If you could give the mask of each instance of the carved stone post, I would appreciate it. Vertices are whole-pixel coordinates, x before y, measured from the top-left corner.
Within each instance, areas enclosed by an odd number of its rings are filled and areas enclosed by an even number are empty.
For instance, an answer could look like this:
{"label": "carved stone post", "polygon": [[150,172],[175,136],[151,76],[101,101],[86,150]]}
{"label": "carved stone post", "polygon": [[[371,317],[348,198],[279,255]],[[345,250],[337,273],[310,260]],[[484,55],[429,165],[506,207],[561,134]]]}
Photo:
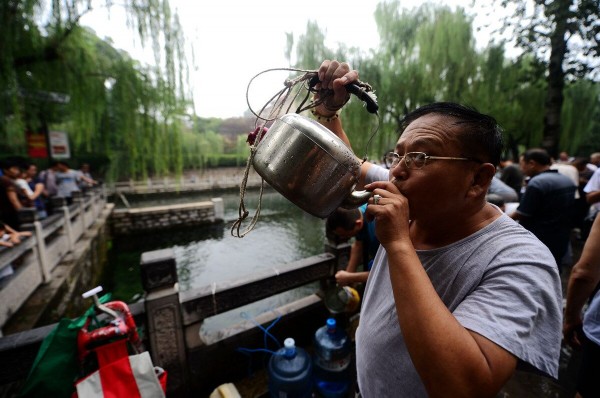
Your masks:
{"label": "carved stone post", "polygon": [[43,282],[46,283],[50,282],[51,277],[49,261],[47,255],[43,230],[41,223],[38,219],[37,208],[22,208],[18,211],[18,215],[20,230],[30,230],[35,237],[37,250],[38,263]]}
{"label": "carved stone post", "polygon": [[72,192],[71,193],[71,197],[74,204],[77,204],[80,210],[79,218],[82,226],[82,233],[86,233],[85,232],[87,228],[86,225],[85,216],[86,218],[85,211],[85,198],[82,192],[80,191],[74,191]]}
{"label": "carved stone post", "polygon": [[147,327],[150,344],[150,352],[155,365],[165,368],[168,372],[168,397],[186,397],[188,382],[188,371],[186,357],[186,350],[184,338],[184,330],[178,292],[176,265],[174,254],[170,248],[143,253],[141,257],[141,270],[142,284],[146,293],[145,306],[147,318]]}
{"label": "carved stone post", "polygon": [[211,200],[213,204],[214,212],[214,217],[215,221],[223,221],[224,219],[224,203],[222,198],[212,198]]}
{"label": "carved stone post", "polygon": [[72,229],[70,212],[67,206],[66,199],[62,197],[51,197],[51,203],[53,211],[56,214],[62,213],[64,218],[64,232],[67,237],[68,247],[68,251],[72,252],[74,248],[75,242],[74,234]]}

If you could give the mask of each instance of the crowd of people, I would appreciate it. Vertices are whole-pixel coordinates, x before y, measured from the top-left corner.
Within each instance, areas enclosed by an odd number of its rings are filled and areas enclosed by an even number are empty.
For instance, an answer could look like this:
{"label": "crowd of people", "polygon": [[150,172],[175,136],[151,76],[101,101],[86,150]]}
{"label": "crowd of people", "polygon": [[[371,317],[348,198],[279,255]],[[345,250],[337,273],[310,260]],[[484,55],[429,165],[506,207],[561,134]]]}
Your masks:
{"label": "crowd of people", "polygon": [[[89,173],[89,165],[82,165],[82,170],[72,170],[66,161],[53,161],[49,168],[39,173],[36,164],[20,158],[8,158],[0,161],[0,238],[1,236],[0,247],[12,247],[21,243],[21,237],[31,236],[29,232],[20,232],[21,221],[19,215],[23,209],[34,209],[38,219],[42,220],[52,213],[51,198],[56,197],[61,197],[66,199],[69,204],[72,200],[72,192],[84,190],[97,184]],[[0,269],[0,280],[12,274],[12,268],[9,264]]]}
{"label": "crowd of people", "polygon": [[[569,254],[571,232],[575,228],[586,240],[585,225],[591,223],[600,206],[600,153],[593,154],[589,159],[571,159],[564,153],[554,162],[543,148],[531,148],[521,154],[518,165],[501,158],[503,151],[502,131],[494,119],[471,108],[453,103],[433,103],[416,109],[405,116],[396,148],[384,157],[389,168],[367,162],[362,163],[358,188],[373,191],[361,222],[371,223],[380,246],[367,273],[359,327],[356,333],[356,360],[359,395],[365,397],[406,396],[495,396],[518,367],[529,368],[556,379],[563,336],[563,295],[560,276],[561,267]],[[600,361],[600,297],[594,292],[600,280],[599,244],[600,222],[596,219],[582,255],[571,276],[564,325],[565,339],[587,350],[576,391],[583,397],[600,396],[600,385],[594,380]],[[350,96],[343,86],[358,80],[358,73],[346,63],[325,61],[320,65],[314,116],[351,148],[350,142],[343,128],[340,112]],[[345,227],[334,223],[330,229],[343,239],[360,229],[357,217]],[[358,257],[367,271],[369,258],[351,251],[351,258]],[[583,319],[580,313],[589,297],[594,297]],[[504,211],[505,202],[519,203],[510,210]],[[342,284],[351,279],[344,274],[337,281]]]}

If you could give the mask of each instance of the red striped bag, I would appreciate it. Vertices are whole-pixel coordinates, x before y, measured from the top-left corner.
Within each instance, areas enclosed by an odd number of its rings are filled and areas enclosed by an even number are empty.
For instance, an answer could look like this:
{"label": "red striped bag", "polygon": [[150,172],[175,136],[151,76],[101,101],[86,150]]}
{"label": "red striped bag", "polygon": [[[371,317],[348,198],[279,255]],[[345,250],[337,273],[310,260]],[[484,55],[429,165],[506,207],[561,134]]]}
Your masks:
{"label": "red striped bag", "polygon": [[166,389],[166,372],[159,368],[154,367],[148,352],[144,352],[134,355],[129,355],[127,349],[127,340],[123,339],[112,343],[103,345],[94,349],[97,356],[99,369],[76,383],[77,394],[79,398],[119,398],[123,397],[134,398],[164,398]]}

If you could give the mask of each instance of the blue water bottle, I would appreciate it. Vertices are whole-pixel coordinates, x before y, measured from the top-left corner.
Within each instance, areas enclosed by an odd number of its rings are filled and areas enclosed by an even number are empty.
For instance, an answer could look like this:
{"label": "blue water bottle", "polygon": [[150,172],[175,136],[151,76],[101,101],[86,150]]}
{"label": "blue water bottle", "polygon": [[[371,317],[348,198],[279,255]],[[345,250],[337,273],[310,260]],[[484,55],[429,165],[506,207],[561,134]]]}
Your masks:
{"label": "blue water bottle", "polygon": [[310,357],[304,349],[295,346],[295,342],[293,338],[287,338],[284,342],[284,348],[279,349],[276,353],[271,356],[268,366],[269,380],[269,388],[270,396],[274,398],[300,398],[311,397],[312,391],[312,365]]}
{"label": "blue water bottle", "polygon": [[319,396],[326,398],[339,398],[348,396],[351,380],[351,350],[349,338],[343,329],[337,327],[335,318],[328,318],[325,326],[318,329],[315,334],[314,377],[315,388]]}

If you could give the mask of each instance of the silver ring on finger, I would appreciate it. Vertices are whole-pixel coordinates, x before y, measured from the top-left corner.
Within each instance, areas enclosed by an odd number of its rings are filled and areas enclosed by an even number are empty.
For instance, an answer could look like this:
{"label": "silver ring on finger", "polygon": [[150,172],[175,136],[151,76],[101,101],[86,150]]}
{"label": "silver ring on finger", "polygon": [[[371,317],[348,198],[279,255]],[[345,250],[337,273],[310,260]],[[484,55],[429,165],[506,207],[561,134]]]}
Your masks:
{"label": "silver ring on finger", "polygon": [[373,203],[376,205],[378,205],[381,198],[381,196],[377,194],[376,193],[373,197]]}

